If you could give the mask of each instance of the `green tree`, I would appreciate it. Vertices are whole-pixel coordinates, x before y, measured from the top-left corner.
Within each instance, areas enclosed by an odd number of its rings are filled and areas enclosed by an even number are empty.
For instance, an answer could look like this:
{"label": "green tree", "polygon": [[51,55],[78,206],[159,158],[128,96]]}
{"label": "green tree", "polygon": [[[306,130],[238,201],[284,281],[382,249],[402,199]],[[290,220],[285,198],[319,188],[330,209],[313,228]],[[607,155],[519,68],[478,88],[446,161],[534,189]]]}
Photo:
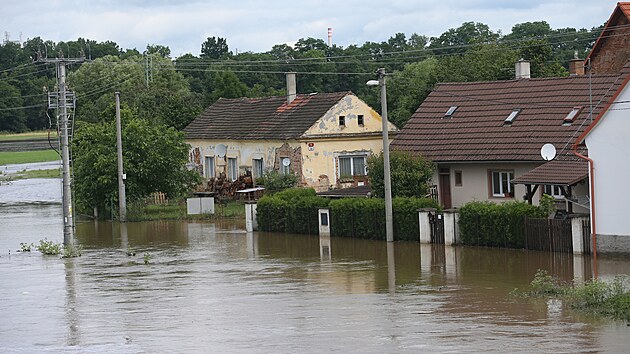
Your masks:
{"label": "green tree", "polygon": [[[428,189],[435,168],[434,164],[418,155],[414,155],[408,152],[393,150],[390,154],[390,162],[392,197],[424,197]],[[373,155],[368,158],[368,176],[373,195],[380,198],[384,198],[384,167],[382,154]]]}
{"label": "green tree", "polygon": [[208,37],[206,41],[202,43],[201,49],[201,53],[200,57],[206,59],[224,59],[228,58],[232,54],[229,50],[227,42],[225,38],[217,37]]}
{"label": "green tree", "polygon": [[160,45],[147,45],[146,50],[146,54],[149,55],[157,55],[163,58],[170,58],[171,51],[169,47],[168,46]]}
{"label": "green tree", "polygon": [[[127,177],[126,184],[126,192],[129,203],[144,198],[157,191],[166,193],[169,198],[177,198],[189,192],[199,181],[199,173],[186,169],[189,146],[184,142],[182,133],[163,125],[153,124],[146,120],[136,118],[129,108],[123,108],[121,114],[123,122],[123,158]],[[94,207],[107,210],[113,205],[117,205],[117,172],[115,123],[111,121],[98,123],[78,123],[75,136],[72,142],[74,169],[76,203],[81,211],[89,211]]]}
{"label": "green tree", "polygon": [[23,101],[20,92],[17,88],[0,79],[0,131],[17,132],[22,132],[26,130],[26,119],[23,108],[22,110]]}
{"label": "green tree", "polygon": [[398,127],[402,128],[411,116],[424,100],[431,91],[436,82],[437,77],[436,73],[437,61],[434,57],[422,61],[405,65],[403,70],[394,73],[388,86],[388,100],[392,102],[390,110],[391,114],[389,120]]}

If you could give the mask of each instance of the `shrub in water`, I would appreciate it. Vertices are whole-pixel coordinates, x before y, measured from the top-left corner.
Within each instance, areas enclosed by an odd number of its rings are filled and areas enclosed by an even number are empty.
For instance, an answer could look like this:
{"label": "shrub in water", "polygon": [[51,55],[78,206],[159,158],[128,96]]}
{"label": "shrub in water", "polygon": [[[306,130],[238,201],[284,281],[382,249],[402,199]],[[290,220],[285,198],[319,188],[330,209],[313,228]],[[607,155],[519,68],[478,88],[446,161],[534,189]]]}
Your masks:
{"label": "shrub in water", "polygon": [[37,246],[37,250],[43,254],[46,255],[57,255],[61,253],[62,249],[62,248],[61,244],[56,242],[50,241],[45,238],[45,239],[39,241],[39,245]]}

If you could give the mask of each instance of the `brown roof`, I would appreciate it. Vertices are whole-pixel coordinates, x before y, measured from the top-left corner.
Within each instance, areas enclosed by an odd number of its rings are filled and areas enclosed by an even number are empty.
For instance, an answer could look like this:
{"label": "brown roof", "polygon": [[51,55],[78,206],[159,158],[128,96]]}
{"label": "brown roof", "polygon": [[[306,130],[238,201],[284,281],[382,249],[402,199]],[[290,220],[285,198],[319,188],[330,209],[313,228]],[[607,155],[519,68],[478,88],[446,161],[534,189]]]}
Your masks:
{"label": "brown roof", "polygon": [[[392,148],[418,153],[435,162],[458,161],[543,161],[539,151],[545,143],[553,143],[560,155],[566,155],[575,139],[589,124],[589,76],[574,76],[562,78],[523,79],[487,82],[459,83],[446,83],[438,84],[417,110],[392,142]],[[625,75],[593,75],[591,84],[592,88],[593,113],[595,117],[609,100],[623,81]],[[575,106],[583,107],[570,126],[563,126],[564,119]],[[511,124],[506,124],[505,120],[515,108],[521,110]],[[444,115],[451,106],[459,106],[450,119]]]}
{"label": "brown roof", "polygon": [[210,106],[198,117],[191,122],[184,130],[187,139],[220,139],[243,140],[281,140],[298,138],[307,130],[335,104],[352,92],[339,92],[335,93],[320,93],[299,95],[288,105],[285,96],[278,96],[262,98],[252,98],[220,99]]}
{"label": "brown roof", "polygon": [[572,185],[587,178],[588,176],[588,163],[584,160],[570,161],[552,160],[527,172],[519,177],[512,180],[514,184],[536,184],[567,185]]}

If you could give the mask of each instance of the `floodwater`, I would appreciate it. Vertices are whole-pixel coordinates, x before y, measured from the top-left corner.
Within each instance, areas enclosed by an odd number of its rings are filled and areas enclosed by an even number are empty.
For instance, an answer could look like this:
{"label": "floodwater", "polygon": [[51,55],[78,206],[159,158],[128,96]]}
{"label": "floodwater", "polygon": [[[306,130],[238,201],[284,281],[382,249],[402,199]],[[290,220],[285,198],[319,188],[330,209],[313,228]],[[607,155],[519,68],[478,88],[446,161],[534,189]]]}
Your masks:
{"label": "floodwater", "polygon": [[[625,323],[575,313],[556,301],[512,300],[508,295],[512,289],[526,287],[538,269],[546,269],[562,279],[589,279],[591,272],[591,258],[527,251],[421,245],[417,243],[388,243],[372,241],[244,231],[244,222],[149,222],[137,223],[85,222],[77,224],[76,238],[83,247],[83,256],[69,260],[35,253],[17,253],[20,242],[37,243],[40,239],[63,240],[61,206],[53,203],[35,204],[16,203],[5,198],[0,207],[0,353],[66,352],[75,353],[306,352],[416,353],[422,352],[628,352],[630,329]],[[630,261],[600,257],[598,268],[602,275],[630,274]],[[0,198],[4,197],[5,186],[0,186]],[[143,263],[145,254],[150,258],[148,264]],[[128,257],[128,249],[136,254]]]}

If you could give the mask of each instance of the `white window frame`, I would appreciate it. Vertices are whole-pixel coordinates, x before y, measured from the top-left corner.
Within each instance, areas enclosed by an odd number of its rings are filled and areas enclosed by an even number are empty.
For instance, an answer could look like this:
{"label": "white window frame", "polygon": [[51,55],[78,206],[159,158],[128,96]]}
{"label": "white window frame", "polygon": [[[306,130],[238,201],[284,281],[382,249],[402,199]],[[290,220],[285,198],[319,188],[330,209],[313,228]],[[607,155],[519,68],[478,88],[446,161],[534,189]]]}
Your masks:
{"label": "white window frame", "polygon": [[562,199],[565,197],[559,185],[544,185],[543,188],[543,194],[546,194],[551,196],[556,199]]}
{"label": "white window frame", "polygon": [[[514,172],[509,170],[495,170],[491,172],[491,193],[493,197],[498,198],[509,198],[513,195],[512,184],[512,180],[514,177]],[[499,178],[498,183],[499,190],[495,192],[495,178]],[[504,190],[504,183],[507,179],[507,190],[508,191]]]}
{"label": "white window frame", "polygon": [[[280,157],[280,173],[285,175],[291,173],[291,162],[290,158],[286,157],[282,157],[281,159]],[[285,159],[289,161],[289,164],[287,165],[284,164]]]}
{"label": "white window frame", "polygon": [[215,157],[213,156],[205,156],[204,159],[204,174],[205,178],[215,178]]}
{"label": "white window frame", "polygon": [[236,157],[232,157],[232,158],[228,157],[227,160],[228,179],[231,181],[236,181],[238,178],[238,162]]}
{"label": "white window frame", "polygon": [[263,177],[264,169],[264,163],[263,158],[259,158],[257,159],[253,159],[252,167],[252,171],[254,176],[254,178],[258,178]]}
{"label": "white window frame", "polygon": [[[358,176],[367,176],[367,156],[363,154],[361,155],[342,155],[338,157],[338,172],[339,178],[346,178]],[[341,166],[342,162],[340,161],[343,159],[350,159],[350,175],[342,175]],[[356,170],[355,172],[354,159],[363,159],[363,171],[360,171],[360,175]]]}

